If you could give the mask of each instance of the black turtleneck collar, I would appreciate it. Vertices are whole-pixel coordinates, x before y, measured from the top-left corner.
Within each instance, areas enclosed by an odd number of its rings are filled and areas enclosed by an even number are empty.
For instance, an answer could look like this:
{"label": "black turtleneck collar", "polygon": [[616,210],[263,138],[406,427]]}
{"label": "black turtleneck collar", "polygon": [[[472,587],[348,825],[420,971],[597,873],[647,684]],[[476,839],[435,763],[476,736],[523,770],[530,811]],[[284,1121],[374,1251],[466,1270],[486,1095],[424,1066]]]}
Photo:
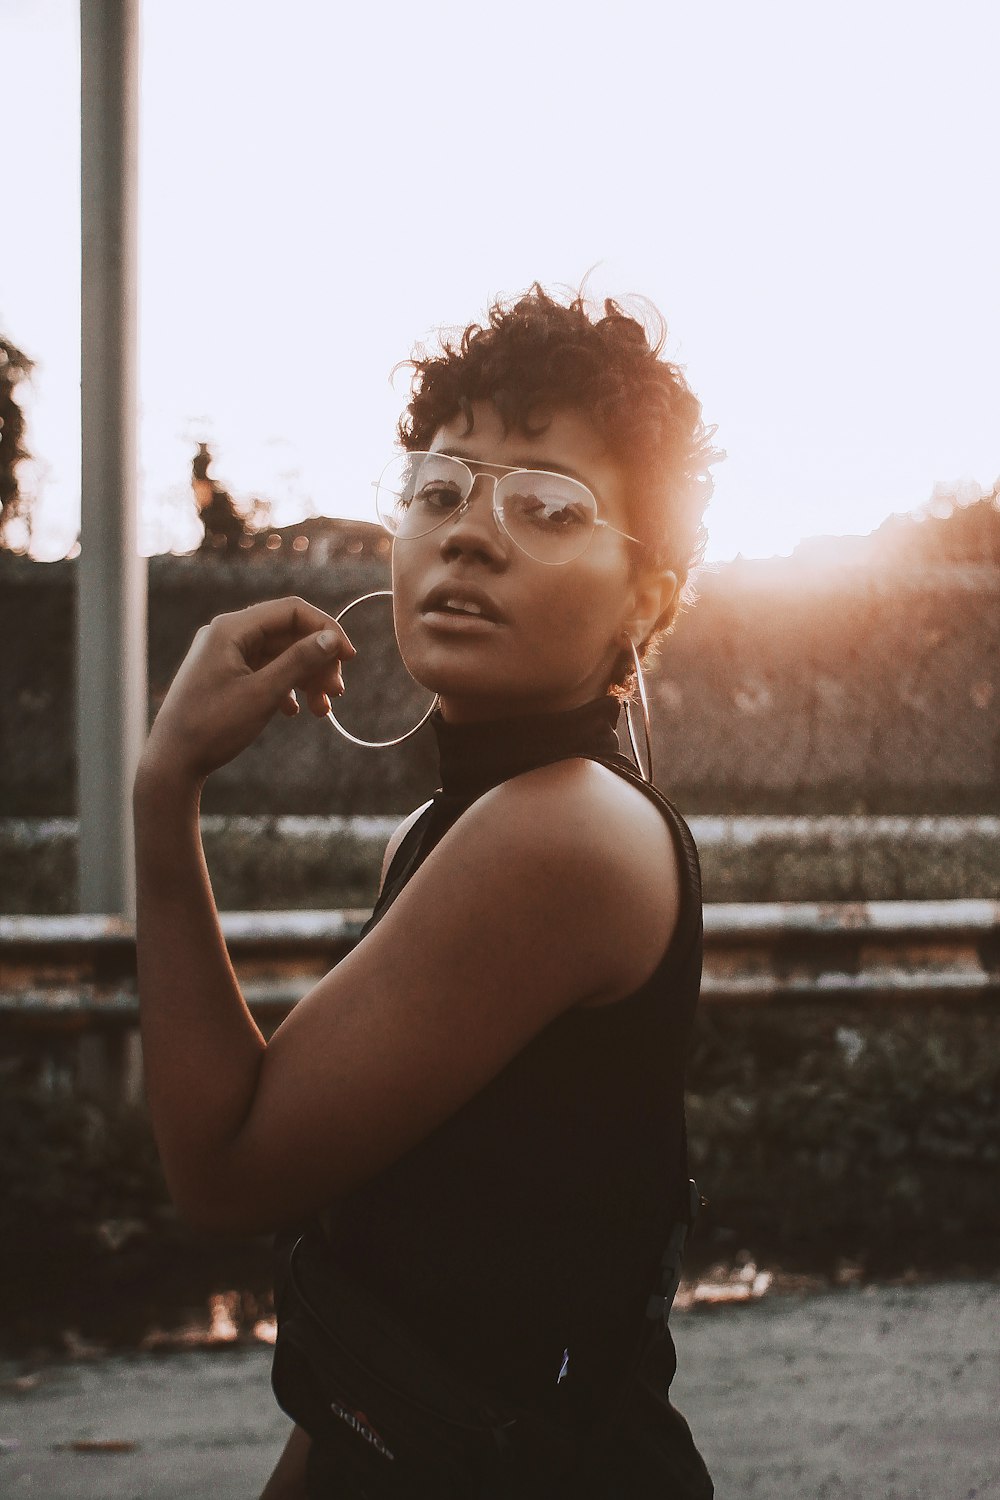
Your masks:
{"label": "black turtleneck collar", "polygon": [[438,709],[430,719],[437,741],[440,759],[441,787],[445,796],[471,800],[504,781],[525,771],[573,756],[606,757],[620,752],[615,730],[621,707],[619,700],[607,694],[568,711],[548,712],[481,722],[456,724],[445,721]]}

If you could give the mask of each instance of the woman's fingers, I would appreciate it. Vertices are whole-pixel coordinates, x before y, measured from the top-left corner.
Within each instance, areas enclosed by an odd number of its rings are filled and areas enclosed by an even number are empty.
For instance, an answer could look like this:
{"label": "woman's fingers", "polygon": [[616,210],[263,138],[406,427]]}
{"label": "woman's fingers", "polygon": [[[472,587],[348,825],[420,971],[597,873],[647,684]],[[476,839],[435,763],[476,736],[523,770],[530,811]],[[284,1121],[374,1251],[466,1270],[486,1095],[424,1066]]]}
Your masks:
{"label": "woman's fingers", "polygon": [[350,655],[355,653],[341,630],[327,627],[296,642],[256,673],[261,685],[278,703],[286,698],[288,693],[296,688],[304,690],[312,712],[320,716],[328,711],[330,696],[340,696],[344,690],[340,658],[347,653],[345,646],[350,648]]}
{"label": "woman's fingers", "polygon": [[292,718],[301,711],[296,688],[316,716],[328,712],[330,697],[342,693],[341,660],[357,653],[344,632],[329,614],[297,598],[270,601],[218,617],[199,631],[158,712],[145,752],[148,763],[160,761],[200,779],[233,759],[259,736],[276,712]]}
{"label": "woman's fingers", "polygon": [[294,596],[251,605],[237,615],[241,628],[237,635],[249,662],[254,655],[258,659],[255,665],[260,665],[284,653],[290,645],[323,631],[330,631],[339,645],[335,646],[337,656],[349,658],[355,655],[355,650],[345,632],[332,616],[301,598]]}
{"label": "woman's fingers", "polygon": [[277,698],[286,714],[293,716],[299,709],[285,706],[288,693],[298,688],[314,717],[323,717],[329,712],[332,699],[344,693],[341,660],[356,655],[355,649],[344,631],[330,615],[298,597],[264,602],[243,612],[244,626],[240,646],[260,685],[273,698]]}

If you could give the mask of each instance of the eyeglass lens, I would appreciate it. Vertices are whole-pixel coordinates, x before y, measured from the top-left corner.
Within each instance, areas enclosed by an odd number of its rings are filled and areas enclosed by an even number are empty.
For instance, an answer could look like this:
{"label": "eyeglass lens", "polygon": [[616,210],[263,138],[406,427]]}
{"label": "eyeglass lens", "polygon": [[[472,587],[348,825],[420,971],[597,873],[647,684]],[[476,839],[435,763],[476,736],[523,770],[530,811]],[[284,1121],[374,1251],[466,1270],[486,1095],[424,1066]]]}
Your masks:
{"label": "eyeglass lens", "polygon": [[[587,487],[567,476],[527,470],[504,474],[496,479],[493,502],[496,518],[513,543],[535,560],[552,564],[568,561],[584,551],[594,530],[597,509],[595,497]],[[377,508],[380,521],[393,536],[417,539],[450,521],[472,492],[475,477],[464,462],[443,454],[413,452],[400,455],[386,467],[377,484]]]}

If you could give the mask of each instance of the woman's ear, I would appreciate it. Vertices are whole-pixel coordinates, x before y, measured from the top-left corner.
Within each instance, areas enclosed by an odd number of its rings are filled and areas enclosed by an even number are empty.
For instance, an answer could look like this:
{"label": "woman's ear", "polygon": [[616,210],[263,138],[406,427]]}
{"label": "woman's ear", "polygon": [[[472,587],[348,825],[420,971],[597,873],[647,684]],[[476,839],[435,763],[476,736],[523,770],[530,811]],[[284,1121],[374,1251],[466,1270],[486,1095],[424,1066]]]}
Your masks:
{"label": "woman's ear", "polygon": [[631,612],[624,625],[626,632],[640,650],[659,624],[668,622],[679,591],[679,581],[676,573],[671,570],[645,572],[638,578],[634,590]]}

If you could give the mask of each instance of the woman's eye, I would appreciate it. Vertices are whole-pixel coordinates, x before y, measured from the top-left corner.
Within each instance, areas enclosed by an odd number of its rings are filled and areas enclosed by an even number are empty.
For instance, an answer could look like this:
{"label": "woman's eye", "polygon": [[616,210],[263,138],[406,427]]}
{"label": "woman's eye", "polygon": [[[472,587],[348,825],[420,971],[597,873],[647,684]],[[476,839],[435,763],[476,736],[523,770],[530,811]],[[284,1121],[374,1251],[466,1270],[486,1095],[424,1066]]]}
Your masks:
{"label": "woman's eye", "polygon": [[550,530],[561,529],[571,529],[585,522],[585,517],[581,507],[561,500],[548,501],[541,497],[529,496],[522,498],[520,508],[525,518],[542,528]]}
{"label": "woman's eye", "polygon": [[458,488],[453,485],[438,482],[424,485],[416,495],[415,499],[429,508],[440,509],[453,509],[460,503],[461,497]]}

